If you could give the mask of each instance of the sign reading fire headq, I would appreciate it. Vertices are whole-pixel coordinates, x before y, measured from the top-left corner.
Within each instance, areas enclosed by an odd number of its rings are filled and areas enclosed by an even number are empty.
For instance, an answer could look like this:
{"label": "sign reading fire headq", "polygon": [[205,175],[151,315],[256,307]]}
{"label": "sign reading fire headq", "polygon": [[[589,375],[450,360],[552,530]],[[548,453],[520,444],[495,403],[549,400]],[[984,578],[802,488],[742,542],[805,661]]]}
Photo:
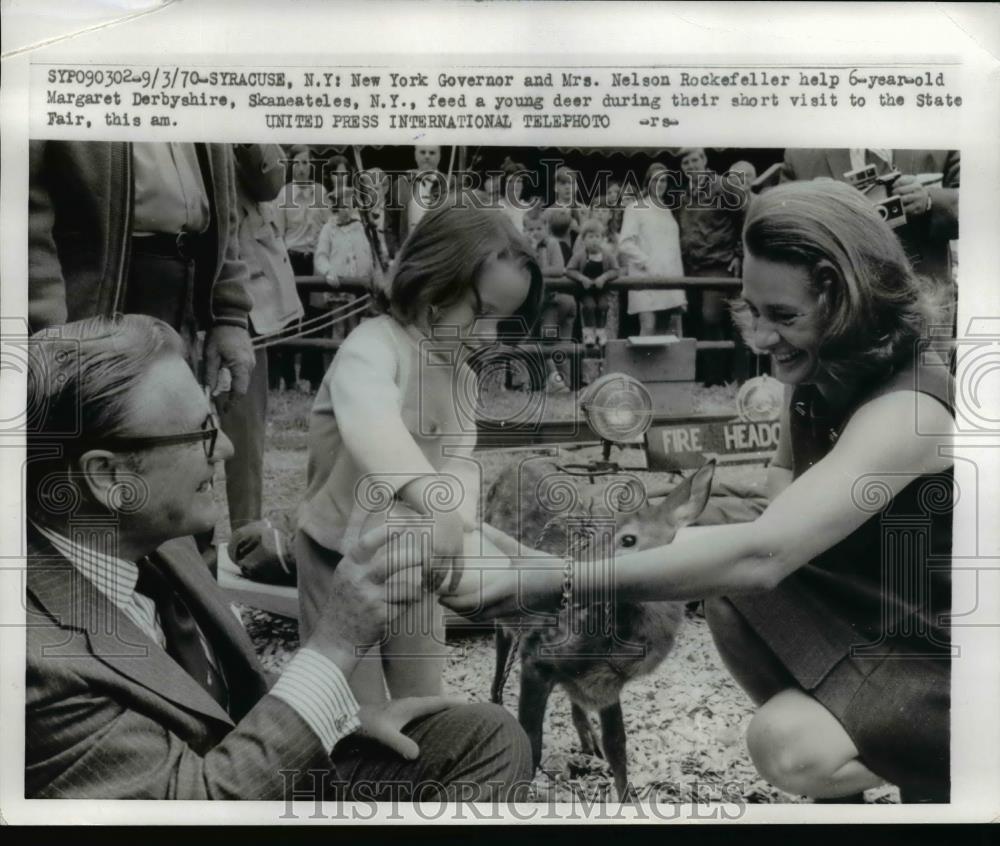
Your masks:
{"label": "sign reading fire headq", "polygon": [[780,430],[779,418],[784,388],[778,381],[768,376],[759,376],[741,386],[736,399],[737,417],[721,416],[671,421],[660,420],[645,433],[649,469],[662,471],[698,468],[709,458],[714,458],[721,464],[734,464],[767,462],[777,447]]}
{"label": "sign reading fire headq", "polygon": [[695,422],[689,419],[683,423],[653,426],[647,433],[646,440],[649,469],[663,471],[699,468],[708,458],[716,458],[720,464],[767,462],[777,446],[780,429],[780,421],[748,421],[737,418],[723,419],[713,418]]}

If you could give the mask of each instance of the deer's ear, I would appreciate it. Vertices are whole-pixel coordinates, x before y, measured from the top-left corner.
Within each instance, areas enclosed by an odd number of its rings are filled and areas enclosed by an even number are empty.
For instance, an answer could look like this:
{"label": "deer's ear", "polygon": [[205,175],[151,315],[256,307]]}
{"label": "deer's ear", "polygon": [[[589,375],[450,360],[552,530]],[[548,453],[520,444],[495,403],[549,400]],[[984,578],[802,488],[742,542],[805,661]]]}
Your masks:
{"label": "deer's ear", "polygon": [[677,529],[688,525],[698,518],[707,504],[710,493],[716,465],[714,459],[707,463],[692,476],[676,487],[658,508],[659,515]]}

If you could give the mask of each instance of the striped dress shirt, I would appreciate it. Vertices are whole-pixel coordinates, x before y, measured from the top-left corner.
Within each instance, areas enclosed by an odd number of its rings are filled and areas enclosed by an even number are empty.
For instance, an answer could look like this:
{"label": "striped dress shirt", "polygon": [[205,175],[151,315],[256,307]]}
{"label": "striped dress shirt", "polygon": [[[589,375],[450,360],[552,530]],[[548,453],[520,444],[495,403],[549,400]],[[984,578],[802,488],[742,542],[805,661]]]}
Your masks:
{"label": "striped dress shirt", "polygon": [[[294,709],[319,738],[325,749],[331,752],[339,740],[360,728],[359,706],[341,670],[334,662],[315,650],[301,647],[269,692]],[[91,583],[161,648],[166,648],[166,641],[154,600],[134,590],[139,574],[137,564],[85,546],[36,523],[35,528]],[[199,627],[199,636],[206,654],[214,669],[224,676],[210,645]]]}

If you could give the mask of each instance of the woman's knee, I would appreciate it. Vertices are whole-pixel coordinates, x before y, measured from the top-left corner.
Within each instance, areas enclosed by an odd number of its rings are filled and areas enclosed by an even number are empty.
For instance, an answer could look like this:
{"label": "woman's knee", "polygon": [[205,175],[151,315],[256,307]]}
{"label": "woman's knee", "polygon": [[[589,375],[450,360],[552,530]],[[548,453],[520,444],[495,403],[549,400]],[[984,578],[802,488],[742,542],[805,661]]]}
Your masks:
{"label": "woman's knee", "polygon": [[746,742],[751,759],[763,778],[786,792],[810,796],[819,795],[841,767],[856,755],[848,739],[843,743],[830,743],[830,733],[825,714],[821,713],[822,706],[800,691],[787,691],[776,696],[758,710],[752,719],[747,731]]}
{"label": "woman's knee", "polygon": [[763,778],[780,789],[793,794],[811,795],[813,787],[818,780],[830,774],[824,770],[824,760],[798,726],[783,725],[775,720],[763,717],[760,712],[752,719],[747,732],[747,745],[750,756],[757,770]]}

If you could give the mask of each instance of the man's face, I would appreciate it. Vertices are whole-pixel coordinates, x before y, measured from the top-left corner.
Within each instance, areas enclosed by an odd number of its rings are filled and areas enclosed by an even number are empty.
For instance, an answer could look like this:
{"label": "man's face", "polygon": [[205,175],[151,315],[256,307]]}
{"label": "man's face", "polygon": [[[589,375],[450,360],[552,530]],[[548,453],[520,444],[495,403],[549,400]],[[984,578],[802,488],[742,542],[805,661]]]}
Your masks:
{"label": "man's face", "polygon": [[[138,473],[149,493],[145,507],[127,518],[134,523],[132,533],[157,544],[169,539],[205,532],[214,528],[218,514],[213,488],[216,466],[233,455],[233,444],[220,429],[212,456],[207,456],[202,442],[151,447],[140,452]],[[184,434],[202,429],[211,411],[211,407],[190,369],[178,355],[160,358],[151,366],[145,378],[132,394],[126,435],[138,437]]]}
{"label": "man's face", "polygon": [[292,177],[295,182],[307,182],[311,181],[312,173],[309,156],[307,152],[303,151],[296,154],[293,159],[292,172]]}
{"label": "man's face", "polygon": [[695,148],[684,155],[681,160],[681,170],[686,176],[696,172],[701,172],[706,169],[707,159],[705,152],[702,148]]}
{"label": "man's face", "polygon": [[438,168],[440,162],[441,152],[439,146],[416,146],[414,154],[416,165],[419,170],[434,170]]}
{"label": "man's face", "polygon": [[558,180],[555,185],[557,201],[561,204],[567,205],[573,203],[575,184],[573,178]]}

